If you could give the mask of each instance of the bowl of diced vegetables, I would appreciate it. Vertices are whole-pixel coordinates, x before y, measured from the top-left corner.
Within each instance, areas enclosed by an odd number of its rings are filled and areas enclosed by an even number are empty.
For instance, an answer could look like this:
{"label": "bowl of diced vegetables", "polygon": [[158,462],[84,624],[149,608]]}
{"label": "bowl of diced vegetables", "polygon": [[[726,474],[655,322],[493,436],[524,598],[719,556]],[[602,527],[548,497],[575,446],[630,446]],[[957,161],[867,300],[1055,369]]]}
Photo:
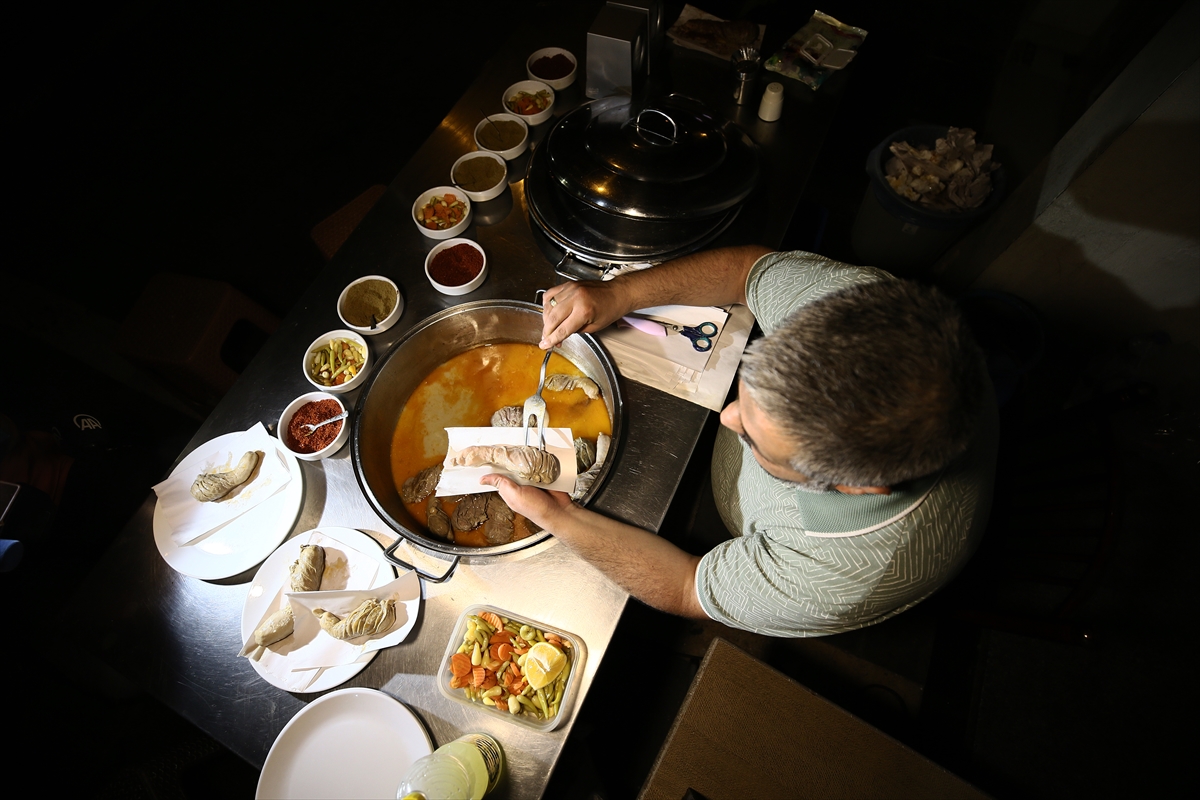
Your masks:
{"label": "bowl of diced vegetables", "polygon": [[319,390],[332,393],[347,392],[361,385],[365,377],[369,362],[369,350],[365,339],[356,332],[346,329],[339,329],[324,334],[313,341],[305,351],[302,367],[306,378]]}
{"label": "bowl of diced vegetables", "polygon": [[506,89],[502,97],[502,105],[505,111],[521,116],[529,125],[535,126],[545,122],[550,118],[555,100],[555,91],[542,81],[526,80],[515,83]]}
{"label": "bowl of diced vegetables", "polygon": [[580,637],[492,606],[474,605],[465,610],[454,629],[437,677],[439,689],[445,697],[534,730],[550,731],[562,723],[570,711],[586,657],[586,647]]}
{"label": "bowl of diced vegetables", "polygon": [[421,233],[430,238],[439,239],[453,238],[462,234],[470,224],[471,216],[471,201],[461,190],[451,186],[439,186],[422,193],[414,202],[412,212],[414,221]]}

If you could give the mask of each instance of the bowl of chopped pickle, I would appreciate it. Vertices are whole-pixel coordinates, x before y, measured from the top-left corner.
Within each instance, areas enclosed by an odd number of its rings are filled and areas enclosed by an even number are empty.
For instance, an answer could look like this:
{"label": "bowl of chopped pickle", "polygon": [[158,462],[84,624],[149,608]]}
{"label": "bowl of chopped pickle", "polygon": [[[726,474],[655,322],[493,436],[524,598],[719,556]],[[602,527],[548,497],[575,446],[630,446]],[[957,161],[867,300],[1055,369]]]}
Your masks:
{"label": "bowl of chopped pickle", "polygon": [[369,361],[369,352],[366,340],[359,334],[346,328],[328,332],[312,342],[305,352],[302,366],[306,379],[319,390],[332,393],[346,392],[358,387],[364,381]]}
{"label": "bowl of chopped pickle", "polygon": [[507,186],[507,168],[503,157],[495,153],[487,151],[478,151],[461,156],[452,166],[451,179],[455,186],[460,188],[472,202],[484,202],[499,196]]}
{"label": "bowl of chopped pickle", "polygon": [[453,238],[462,234],[470,224],[471,216],[471,201],[462,190],[452,186],[439,186],[422,193],[414,203],[412,211],[414,222],[423,235],[433,239],[444,239]]}
{"label": "bowl of chopped pickle", "polygon": [[540,81],[532,80],[524,80],[516,83],[507,88],[502,96],[502,105],[507,112],[521,116],[529,125],[534,126],[544,123],[551,117],[555,100],[555,92],[550,86]]}
{"label": "bowl of chopped pickle", "polygon": [[446,650],[437,678],[439,689],[445,697],[534,730],[549,731],[559,726],[568,714],[574,699],[575,688],[586,658],[586,646],[578,636],[491,606],[474,605],[467,608],[459,619]]}
{"label": "bowl of chopped pickle", "polygon": [[480,150],[494,152],[505,160],[515,159],[527,150],[529,145],[528,126],[525,120],[513,114],[500,113],[487,116],[477,124],[474,133],[475,143]]}

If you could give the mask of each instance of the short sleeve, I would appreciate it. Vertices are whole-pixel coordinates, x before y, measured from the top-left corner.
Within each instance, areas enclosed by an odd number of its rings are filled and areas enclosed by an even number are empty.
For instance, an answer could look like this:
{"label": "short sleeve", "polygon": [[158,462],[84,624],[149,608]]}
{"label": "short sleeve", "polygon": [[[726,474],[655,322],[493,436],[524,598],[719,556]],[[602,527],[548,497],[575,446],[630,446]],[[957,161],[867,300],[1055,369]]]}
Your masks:
{"label": "short sleeve", "polygon": [[894,278],[888,272],[872,267],[861,267],[845,264],[814,254],[799,251],[770,253],[760,258],[753,266],[747,278],[746,293],[748,305],[763,330],[768,333],[777,327],[795,310],[823,296],[850,286]]}

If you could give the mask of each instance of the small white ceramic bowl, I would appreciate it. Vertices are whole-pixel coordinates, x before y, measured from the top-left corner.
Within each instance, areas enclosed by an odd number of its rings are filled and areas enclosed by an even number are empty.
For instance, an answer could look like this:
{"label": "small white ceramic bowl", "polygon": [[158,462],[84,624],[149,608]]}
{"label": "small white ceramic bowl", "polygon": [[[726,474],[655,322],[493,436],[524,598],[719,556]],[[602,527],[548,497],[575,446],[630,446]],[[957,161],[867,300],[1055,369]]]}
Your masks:
{"label": "small white ceramic bowl", "polygon": [[[545,82],[537,80],[518,81],[506,89],[501,99],[502,108],[507,112],[521,117],[532,127],[546,122],[552,115],[556,93]],[[522,91],[531,94],[535,94],[541,91],[549,92],[550,102],[545,109],[535,114],[519,114],[511,109],[508,104],[509,100]]]}
{"label": "small white ceramic bowl", "polygon": [[[562,48],[550,47],[535,51],[527,60],[527,74],[530,80],[540,81],[546,84],[555,91],[563,90],[575,82],[577,71],[577,60],[571,52]],[[534,74],[532,67],[537,61],[543,58],[552,58],[557,55],[563,55],[571,61],[573,66],[571,72],[562,78],[550,79]]]}
{"label": "small white ceramic bowl", "polygon": [[[473,240],[462,238],[457,238],[442,242],[432,248],[426,257],[425,266],[425,274],[434,288],[441,293],[453,296],[465,295],[477,289],[485,280],[487,273],[487,262],[486,255],[482,247]],[[483,263],[477,275],[471,280],[466,283],[456,286],[444,285],[435,280],[431,274],[430,269],[432,263],[437,254],[452,247],[464,244],[468,245],[478,251],[483,258]]]}
{"label": "small white ceramic bowl", "polygon": [[[487,150],[469,153],[456,160],[451,171],[451,180],[472,202],[484,202],[499,196],[507,186],[507,168],[504,158],[496,153]],[[502,171],[500,179],[494,186],[482,191],[472,191],[458,185],[454,177],[460,165],[469,160],[477,158],[491,159],[499,163]]]}
{"label": "small white ceramic bowl", "polygon": [[[414,223],[423,235],[433,239],[447,239],[460,235],[469,226],[471,219],[471,202],[464,192],[453,186],[438,186],[424,192],[415,201],[412,208],[412,216]],[[459,222],[445,229],[435,229],[426,227],[420,220],[418,213],[432,198],[440,198],[448,194],[453,195],[465,204],[465,213]]]}
{"label": "small white ceramic bowl", "polygon": [[[368,275],[351,282],[341,293],[337,302],[337,309],[339,317],[345,326],[355,332],[365,336],[378,334],[387,330],[395,324],[402,314],[404,309],[404,299],[395,283],[387,277],[380,275]],[[383,319],[378,320],[374,329],[369,326],[361,326],[353,324],[348,320],[342,306],[353,288],[369,281],[376,281],[386,284],[394,294],[395,300],[392,312]]]}
{"label": "small white ceramic bowl", "polygon": [[[318,390],[330,393],[343,393],[356,388],[363,383],[370,364],[370,355],[366,340],[359,334],[349,329],[339,329],[324,334],[316,339],[306,348],[302,361],[302,370],[307,380]],[[315,353],[320,350],[326,349],[334,339],[347,339],[358,345],[363,355],[363,363],[351,379],[338,385],[326,386],[313,377],[311,365]]]}
{"label": "small white ceramic bowl", "polygon": [[[477,147],[482,151],[493,152],[506,160],[514,159],[526,151],[529,145],[528,124],[525,119],[517,115],[505,113],[500,113],[487,116],[477,124],[474,133],[474,139]],[[480,138],[480,131],[492,122],[501,120],[516,122],[521,126],[524,136],[518,144],[510,148],[502,150],[494,150],[483,143]]]}
{"label": "small white ceramic bowl", "polygon": [[340,409],[337,413],[344,413],[346,409],[345,403],[335,395],[325,392],[319,391],[304,394],[292,401],[284,410],[280,417],[277,433],[279,440],[287,450],[301,460],[314,461],[323,459],[337,452],[348,441],[349,431],[349,418],[329,424],[333,426],[340,425],[340,429],[333,441],[322,449],[312,452],[303,452],[295,447],[292,439],[288,434],[288,428],[293,417],[300,408],[308,403],[329,400],[335,401]]}

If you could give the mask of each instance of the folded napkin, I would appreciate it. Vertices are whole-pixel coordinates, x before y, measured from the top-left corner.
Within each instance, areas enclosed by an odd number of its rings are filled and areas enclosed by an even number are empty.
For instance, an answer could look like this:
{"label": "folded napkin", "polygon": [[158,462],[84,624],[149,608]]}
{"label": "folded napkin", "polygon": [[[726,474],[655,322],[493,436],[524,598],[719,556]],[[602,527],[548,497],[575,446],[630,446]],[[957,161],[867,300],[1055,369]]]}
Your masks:
{"label": "folded napkin", "polygon": [[[250,510],[283,489],[292,478],[288,464],[277,448],[277,441],[268,434],[262,424],[258,423],[238,437],[217,445],[212,442],[200,446],[179,464],[167,479],[153,487],[166,522],[171,528],[171,542],[178,547],[184,546]],[[253,450],[260,452],[260,462],[249,479],[223,498],[212,502],[200,502],[191,495],[190,488],[199,475],[231,471],[246,452]]]}
{"label": "folded napkin", "polygon": [[647,317],[659,321],[668,321],[677,325],[694,327],[706,322],[711,322],[717,326],[717,333],[711,336],[712,347],[704,352],[696,350],[691,339],[681,334],[669,334],[663,338],[617,323],[595,334],[607,345],[614,342],[626,347],[695,371],[703,371],[708,363],[729,315],[722,308],[669,305],[642,309],[632,312],[634,316]]}
{"label": "folded napkin", "polygon": [[[450,496],[495,491],[494,487],[480,484],[480,477],[489,474],[503,474],[522,484],[569,493],[574,490],[576,475],[576,459],[571,429],[565,428],[547,428],[545,432],[546,450],[557,457],[560,463],[560,475],[554,483],[546,485],[522,479],[495,466],[449,467],[450,460],[467,447],[477,445],[523,445],[525,441],[524,429],[495,427],[469,428],[445,428],[449,441],[449,448],[436,490],[436,496]],[[535,444],[536,432],[531,429],[531,444]]]}

